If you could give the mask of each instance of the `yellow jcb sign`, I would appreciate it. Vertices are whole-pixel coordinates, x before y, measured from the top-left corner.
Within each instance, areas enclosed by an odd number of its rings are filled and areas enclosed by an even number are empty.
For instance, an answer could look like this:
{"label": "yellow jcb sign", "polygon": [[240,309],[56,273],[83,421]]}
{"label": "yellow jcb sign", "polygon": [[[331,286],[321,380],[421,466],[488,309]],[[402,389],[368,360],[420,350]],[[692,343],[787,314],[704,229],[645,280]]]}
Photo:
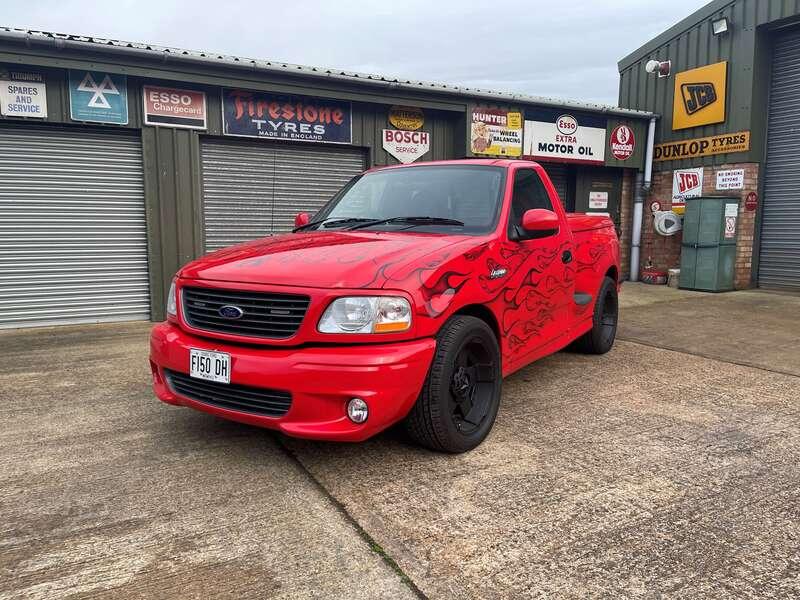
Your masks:
{"label": "yellow jcb sign", "polygon": [[724,122],[726,118],[726,92],[727,62],[725,61],[678,73],[675,78],[675,84],[673,110],[673,130],[677,130],[716,123]]}

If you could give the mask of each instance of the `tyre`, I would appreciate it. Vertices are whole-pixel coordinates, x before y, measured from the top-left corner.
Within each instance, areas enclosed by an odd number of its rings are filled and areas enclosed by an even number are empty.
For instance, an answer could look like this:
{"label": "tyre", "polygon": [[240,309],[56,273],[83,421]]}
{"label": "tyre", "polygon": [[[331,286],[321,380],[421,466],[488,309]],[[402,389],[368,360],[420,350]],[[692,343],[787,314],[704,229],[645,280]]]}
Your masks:
{"label": "tyre", "polygon": [[470,316],[454,316],[446,322],[437,336],[436,350],[428,375],[418,398],[405,421],[405,427],[411,438],[421,445],[433,450],[451,453],[465,452],[478,446],[487,436],[493,425],[499,407],[502,383],[500,350],[494,333],[484,321]]}
{"label": "tyre", "polygon": [[609,351],[614,344],[618,321],[618,303],[617,286],[613,279],[605,277],[601,285],[595,305],[593,316],[593,328],[574,343],[574,347],[576,351],[592,354],[603,354]]}

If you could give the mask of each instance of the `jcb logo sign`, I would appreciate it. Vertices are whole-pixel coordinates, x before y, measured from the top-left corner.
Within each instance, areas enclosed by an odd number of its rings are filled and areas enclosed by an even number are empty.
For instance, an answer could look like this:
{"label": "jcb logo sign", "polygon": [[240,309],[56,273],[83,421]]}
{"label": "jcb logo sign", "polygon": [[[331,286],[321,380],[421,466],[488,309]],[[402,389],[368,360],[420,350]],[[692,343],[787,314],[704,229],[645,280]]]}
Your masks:
{"label": "jcb logo sign", "polygon": [[681,89],[685,110],[688,115],[692,115],[700,110],[713,104],[717,99],[716,91],[713,83],[705,82],[706,83],[688,84],[681,85]]}
{"label": "jcb logo sign", "polygon": [[718,63],[678,73],[675,82],[675,95],[673,107],[673,130],[678,130],[721,122],[725,121],[725,109],[727,62]]}

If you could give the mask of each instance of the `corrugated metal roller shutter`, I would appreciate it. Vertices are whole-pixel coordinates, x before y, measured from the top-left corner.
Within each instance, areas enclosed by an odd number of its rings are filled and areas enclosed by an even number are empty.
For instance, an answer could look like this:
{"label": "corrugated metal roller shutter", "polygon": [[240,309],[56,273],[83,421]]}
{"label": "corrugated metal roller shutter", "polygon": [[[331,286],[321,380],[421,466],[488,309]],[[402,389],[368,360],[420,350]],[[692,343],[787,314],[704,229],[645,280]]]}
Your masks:
{"label": "corrugated metal roller shutter", "polygon": [[106,133],[45,127],[38,128],[2,126],[0,130],[0,328],[55,324],[144,319],[149,319],[149,300],[147,240],[141,143],[138,138],[122,133]]}
{"label": "corrugated metal roller shutter", "polygon": [[765,287],[800,289],[800,188],[797,183],[800,178],[800,78],[796,75],[800,70],[800,30],[780,38],[775,42],[770,100],[766,172],[763,199],[759,269],[758,273],[759,285]]}
{"label": "corrugated metal roller shutter", "polygon": [[552,163],[541,163],[542,167],[545,169],[558,193],[561,200],[566,206],[567,184],[567,170],[568,168],[566,164]]}
{"label": "corrugated metal roller shutter", "polygon": [[365,169],[365,157],[361,150],[350,148],[313,147],[288,144],[281,145],[258,141],[248,142],[207,138],[202,141],[203,196],[205,247],[208,251],[275,233],[289,231],[293,226],[295,214],[304,211],[315,214],[347,181]]}

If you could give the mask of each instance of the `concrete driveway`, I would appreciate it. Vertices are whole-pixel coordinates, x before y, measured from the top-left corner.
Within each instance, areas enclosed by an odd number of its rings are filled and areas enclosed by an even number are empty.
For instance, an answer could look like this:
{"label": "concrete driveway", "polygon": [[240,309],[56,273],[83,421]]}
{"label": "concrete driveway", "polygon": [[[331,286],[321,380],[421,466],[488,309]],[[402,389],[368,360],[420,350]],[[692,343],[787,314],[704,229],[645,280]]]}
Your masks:
{"label": "concrete driveway", "polygon": [[[449,598],[586,597],[795,597],[800,595],[800,387],[797,318],[800,298],[755,292],[709,295],[627,285],[623,297],[623,339],[603,358],[561,352],[507,378],[496,428],[484,445],[464,456],[442,456],[414,448],[393,430],[361,445],[334,445],[294,440],[158,403],[150,394],[146,355],[147,323],[0,332],[6,367],[0,379],[3,430],[0,445],[0,598],[122,597]],[[688,325],[665,334],[664,320]],[[733,315],[736,327],[718,330]],[[752,308],[770,312],[766,320]]]}

